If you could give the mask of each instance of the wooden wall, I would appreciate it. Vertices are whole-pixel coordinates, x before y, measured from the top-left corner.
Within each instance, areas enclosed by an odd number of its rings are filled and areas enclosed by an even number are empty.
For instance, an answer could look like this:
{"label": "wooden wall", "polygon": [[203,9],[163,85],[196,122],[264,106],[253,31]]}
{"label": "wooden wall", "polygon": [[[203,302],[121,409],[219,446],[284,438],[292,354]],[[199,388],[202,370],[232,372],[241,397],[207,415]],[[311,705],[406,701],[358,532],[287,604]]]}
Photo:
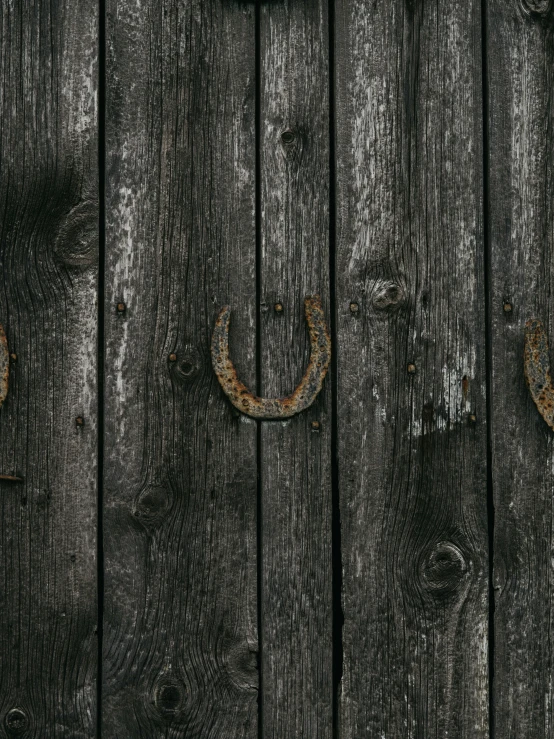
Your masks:
{"label": "wooden wall", "polygon": [[[335,739],[554,739],[552,676],[554,439],[524,384],[523,347],[525,321],[540,318],[554,337],[554,175],[554,8],[549,0],[394,1],[379,4],[364,0],[49,0],[5,0],[0,7],[0,316],[8,338],[11,386],[0,416],[0,738]],[[305,296],[320,294],[332,337],[333,361],[322,391],[308,411],[283,421],[257,421],[237,412],[226,399],[211,368],[210,337],[220,308],[231,306],[230,353],[243,383],[265,397],[282,397],[294,390],[308,361],[309,343],[302,310]]]}

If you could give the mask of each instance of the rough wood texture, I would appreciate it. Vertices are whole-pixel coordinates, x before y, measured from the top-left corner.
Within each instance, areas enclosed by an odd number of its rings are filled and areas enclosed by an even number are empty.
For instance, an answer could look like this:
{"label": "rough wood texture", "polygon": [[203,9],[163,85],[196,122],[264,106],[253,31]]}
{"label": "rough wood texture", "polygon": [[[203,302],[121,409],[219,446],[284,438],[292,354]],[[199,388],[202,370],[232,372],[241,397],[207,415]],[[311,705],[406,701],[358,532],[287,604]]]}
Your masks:
{"label": "rough wood texture", "polygon": [[257,736],[256,513],[256,423],[236,413],[220,389],[210,362],[210,336],[220,307],[232,306],[231,355],[244,382],[255,384],[255,95],[254,10],[248,5],[217,0],[145,0],[108,0],[107,185],[105,534],[105,607],[103,737],[118,739],[152,737],[252,738]]}
{"label": "rough wood texture", "polygon": [[[0,320],[6,331],[12,361],[9,393],[0,413],[0,473],[24,477],[23,483],[0,480],[0,735],[4,737],[96,737],[97,608],[96,603],[97,417],[97,267],[98,243],[97,148],[97,61],[98,21],[96,5],[85,0],[7,0],[0,5],[0,261]],[[77,426],[76,417],[81,417],[85,424]]]}
{"label": "rough wood texture", "polygon": [[554,39],[550,3],[487,0],[488,49],[491,279],[493,484],[495,511],[494,547],[495,647],[493,700],[496,737],[554,737],[552,666],[554,654],[551,637],[554,604],[552,554],[554,440],[551,432],[535,406],[525,382],[523,361],[525,322],[535,318],[543,321],[553,347],[554,319],[552,296],[554,285],[554,205],[552,201],[554,161],[554,110],[552,102],[554,79]]}
{"label": "rough wood texture", "polygon": [[[289,395],[301,379],[309,359],[309,343],[303,314],[304,297],[321,293],[325,316],[330,317],[329,283],[329,86],[327,1],[311,0],[299,3],[288,0],[262,6],[260,30],[261,72],[261,288],[262,395],[272,397]],[[261,432],[262,510],[262,644],[263,736],[268,738],[303,737],[331,738],[332,725],[332,601],[331,536],[331,396],[329,375],[313,407],[286,422],[263,422]]]}
{"label": "rough wood texture", "polygon": [[488,601],[485,370],[482,198],[481,22],[479,3],[371,2],[367,0],[336,0],[337,212],[338,448],[343,557],[344,659],[340,701],[340,736],[344,739],[416,737],[488,737],[487,640]]}

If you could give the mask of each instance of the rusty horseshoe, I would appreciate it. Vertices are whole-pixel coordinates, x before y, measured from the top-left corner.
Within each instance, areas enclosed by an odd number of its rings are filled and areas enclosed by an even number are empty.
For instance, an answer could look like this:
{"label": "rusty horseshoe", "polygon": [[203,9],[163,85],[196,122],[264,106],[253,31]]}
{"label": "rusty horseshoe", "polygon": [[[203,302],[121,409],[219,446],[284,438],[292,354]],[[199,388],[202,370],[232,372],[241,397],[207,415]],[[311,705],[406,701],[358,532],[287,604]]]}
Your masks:
{"label": "rusty horseshoe", "polygon": [[527,321],[525,328],[524,363],[525,378],[534,402],[539,412],[550,428],[554,430],[554,390],[551,379],[550,370],[548,337],[542,321],[535,319]]}
{"label": "rusty horseshoe", "polygon": [[309,331],[311,348],[309,364],[303,377],[299,384],[291,395],[282,399],[268,399],[255,396],[238,378],[235,368],[229,356],[229,330],[231,310],[228,305],[219,312],[212,338],[211,349],[213,368],[221,386],[232,404],[243,413],[252,417],[262,419],[279,419],[288,418],[308,408],[314,401],[321,388],[328,369],[331,357],[331,343],[322,308],[320,295],[306,297],[304,303],[306,319]]}
{"label": "rusty horseshoe", "polygon": [[9,360],[10,360],[6,334],[2,325],[0,323],[0,407],[2,406],[7,396],[9,381]]}

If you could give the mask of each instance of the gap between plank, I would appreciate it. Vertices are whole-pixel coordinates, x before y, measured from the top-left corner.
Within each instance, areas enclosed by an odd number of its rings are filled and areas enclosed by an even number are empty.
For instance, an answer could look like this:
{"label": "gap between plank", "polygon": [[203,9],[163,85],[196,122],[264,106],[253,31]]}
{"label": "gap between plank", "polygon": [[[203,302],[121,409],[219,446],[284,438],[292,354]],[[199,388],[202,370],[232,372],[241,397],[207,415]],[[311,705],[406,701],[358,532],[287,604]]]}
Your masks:
{"label": "gap between plank", "polygon": [[[256,309],[256,395],[262,397],[262,361],[261,338],[261,277],[262,255],[261,190],[261,25],[261,7],[256,4],[255,13],[255,202],[255,229],[256,251],[255,257]],[[262,509],[262,421],[257,419],[256,452],[257,486],[257,522],[256,526],[257,586],[258,678],[258,738],[263,739],[263,672],[262,607],[263,585],[262,550],[263,544]]]}
{"label": "gap between plank", "polygon": [[97,523],[97,575],[98,589],[97,634],[98,638],[97,697],[97,735],[100,739],[102,732],[103,628],[104,594],[103,510],[104,432],[104,353],[105,331],[104,313],[105,291],[105,248],[106,244],[105,219],[106,210],[105,197],[106,146],[105,127],[106,101],[106,0],[99,0],[98,10],[99,14],[98,73],[98,186],[99,208],[99,230],[98,291],[97,384],[98,402],[97,413],[98,445],[97,494],[98,498]]}
{"label": "gap between plank", "polygon": [[338,465],[338,400],[337,321],[336,288],[336,142],[335,113],[335,17],[334,0],[329,0],[328,10],[329,28],[329,179],[330,186],[329,209],[329,256],[330,294],[330,322],[332,347],[331,382],[331,474],[332,508],[332,641],[333,737],[337,739],[339,735],[339,695],[343,673],[343,632],[344,616],[342,608],[342,560],[340,506]]}
{"label": "gap between plank", "polygon": [[493,574],[494,564],[494,532],[495,518],[492,467],[492,299],[492,264],[489,211],[490,206],[489,159],[489,97],[487,55],[487,7],[486,0],[481,1],[481,48],[482,78],[483,144],[483,230],[484,264],[485,314],[485,345],[487,456],[487,504],[488,544],[489,614],[488,620],[489,718],[489,732],[492,739],[495,733],[494,692],[495,601]]}

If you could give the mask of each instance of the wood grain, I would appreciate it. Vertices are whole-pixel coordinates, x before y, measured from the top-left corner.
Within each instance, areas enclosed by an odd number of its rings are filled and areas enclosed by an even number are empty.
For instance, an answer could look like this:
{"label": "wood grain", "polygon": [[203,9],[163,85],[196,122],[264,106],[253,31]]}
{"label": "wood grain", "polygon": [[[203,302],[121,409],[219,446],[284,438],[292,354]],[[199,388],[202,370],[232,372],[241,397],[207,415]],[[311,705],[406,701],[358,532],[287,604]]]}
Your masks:
{"label": "wood grain", "polygon": [[107,238],[106,273],[105,604],[103,737],[119,739],[145,737],[251,738],[257,736],[256,469],[256,424],[235,412],[220,389],[210,362],[210,336],[220,307],[232,306],[231,355],[245,384],[255,385],[255,26],[252,6],[216,0],[116,0],[108,0],[107,58]]}
{"label": "wood grain", "polygon": [[[329,252],[329,47],[327,1],[311,0],[300,3],[289,0],[260,7],[260,96],[261,282],[261,393],[268,397],[287,397],[301,380],[310,356],[303,306],[305,296],[321,294],[325,314],[330,317]],[[262,552],[262,635],[263,736],[268,738],[301,737],[331,738],[332,726],[331,426],[332,422],[330,376],[313,406],[286,422],[263,422],[261,430]]]}
{"label": "wood grain", "polygon": [[482,182],[481,16],[478,2],[431,4],[398,0],[382,5],[363,0],[336,0],[337,277],[338,385],[338,451],[343,569],[344,657],[340,697],[339,735],[343,739],[386,737],[488,737],[488,582],[486,452],[486,393]]}
{"label": "wood grain", "polygon": [[495,520],[494,537],[495,650],[493,691],[495,732],[498,737],[554,737],[553,715],[552,662],[554,655],[551,638],[554,603],[553,592],[552,551],[554,442],[552,433],[538,411],[525,384],[523,358],[525,323],[531,319],[543,320],[552,344],[554,321],[552,298],[554,286],[554,205],[552,201],[554,153],[554,111],[552,103],[554,76],[553,15],[548,3],[487,0],[488,53],[491,283],[492,381],[492,437]]}
{"label": "wood grain", "polygon": [[0,217],[0,320],[6,331],[11,358],[10,390],[0,414],[0,473],[23,478],[23,483],[0,480],[0,736],[5,737],[96,737],[97,610],[96,537],[97,483],[97,296],[98,232],[97,145],[98,10],[95,4],[81,0],[59,0],[45,4],[36,0],[6,0],[0,7]]}

